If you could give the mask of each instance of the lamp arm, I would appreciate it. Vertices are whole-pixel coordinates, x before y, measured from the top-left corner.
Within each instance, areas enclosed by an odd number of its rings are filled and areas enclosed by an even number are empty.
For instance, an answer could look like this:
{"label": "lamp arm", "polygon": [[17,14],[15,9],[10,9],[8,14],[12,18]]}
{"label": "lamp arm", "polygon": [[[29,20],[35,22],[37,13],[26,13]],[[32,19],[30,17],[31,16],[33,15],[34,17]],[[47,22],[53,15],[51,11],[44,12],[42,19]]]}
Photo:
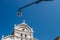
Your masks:
{"label": "lamp arm", "polygon": [[33,2],[20,8],[19,7],[20,10],[27,7],[36,3],[36,4],[42,1],[36,1],[34,2]]}

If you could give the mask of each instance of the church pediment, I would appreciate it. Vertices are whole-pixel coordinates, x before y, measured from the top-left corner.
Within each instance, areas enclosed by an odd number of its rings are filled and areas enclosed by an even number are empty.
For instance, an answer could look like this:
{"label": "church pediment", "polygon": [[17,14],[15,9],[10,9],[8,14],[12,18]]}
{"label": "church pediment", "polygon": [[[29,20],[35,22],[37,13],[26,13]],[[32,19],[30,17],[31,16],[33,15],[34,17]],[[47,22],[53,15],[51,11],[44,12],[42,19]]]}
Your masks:
{"label": "church pediment", "polygon": [[33,32],[32,28],[30,28],[24,21],[23,23],[16,25],[15,28],[17,30],[29,32]]}

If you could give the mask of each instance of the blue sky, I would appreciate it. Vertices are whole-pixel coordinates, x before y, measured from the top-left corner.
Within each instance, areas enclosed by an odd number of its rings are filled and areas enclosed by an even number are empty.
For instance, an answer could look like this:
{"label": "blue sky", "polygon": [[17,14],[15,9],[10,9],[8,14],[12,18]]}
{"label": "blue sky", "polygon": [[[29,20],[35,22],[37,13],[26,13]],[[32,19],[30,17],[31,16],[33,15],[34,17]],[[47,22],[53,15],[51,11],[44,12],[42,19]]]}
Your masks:
{"label": "blue sky", "polygon": [[0,0],[0,38],[1,40],[1,36],[4,35],[6,36],[11,34],[12,33],[14,28],[14,24],[18,24],[22,22],[24,20],[26,20],[26,23],[34,29],[34,37],[38,39],[39,40],[55,40],[53,39],[60,35],[60,0],[56,0],[48,2],[42,2],[38,4],[35,4],[21,10],[23,15],[21,16],[23,17],[18,17],[17,14],[18,7],[19,8],[23,6],[32,2],[37,1],[35,0]]}

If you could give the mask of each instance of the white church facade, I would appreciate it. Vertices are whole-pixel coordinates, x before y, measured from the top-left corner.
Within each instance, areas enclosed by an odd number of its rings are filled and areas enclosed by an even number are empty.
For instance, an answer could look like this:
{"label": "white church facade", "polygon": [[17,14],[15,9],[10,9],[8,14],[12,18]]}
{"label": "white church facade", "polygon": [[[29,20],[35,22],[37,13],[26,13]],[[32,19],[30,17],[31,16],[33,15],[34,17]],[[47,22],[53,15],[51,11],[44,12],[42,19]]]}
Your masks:
{"label": "white church facade", "polygon": [[4,37],[4,34],[1,39],[2,40],[37,40],[37,39],[33,37],[33,29],[24,22],[26,21],[21,22],[23,23],[16,25],[15,23],[14,28],[14,30],[12,34]]}

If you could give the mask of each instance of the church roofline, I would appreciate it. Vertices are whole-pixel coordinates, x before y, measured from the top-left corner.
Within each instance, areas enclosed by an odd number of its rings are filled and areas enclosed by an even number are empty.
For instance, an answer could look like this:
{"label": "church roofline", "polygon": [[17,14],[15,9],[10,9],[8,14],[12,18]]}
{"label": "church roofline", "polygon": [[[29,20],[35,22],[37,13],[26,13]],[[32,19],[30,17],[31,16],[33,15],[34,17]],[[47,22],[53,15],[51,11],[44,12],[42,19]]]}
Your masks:
{"label": "church roofline", "polygon": [[22,25],[22,24],[27,26],[32,30],[33,30],[25,21],[24,19],[23,22],[17,25],[15,23],[14,27],[18,27]]}

